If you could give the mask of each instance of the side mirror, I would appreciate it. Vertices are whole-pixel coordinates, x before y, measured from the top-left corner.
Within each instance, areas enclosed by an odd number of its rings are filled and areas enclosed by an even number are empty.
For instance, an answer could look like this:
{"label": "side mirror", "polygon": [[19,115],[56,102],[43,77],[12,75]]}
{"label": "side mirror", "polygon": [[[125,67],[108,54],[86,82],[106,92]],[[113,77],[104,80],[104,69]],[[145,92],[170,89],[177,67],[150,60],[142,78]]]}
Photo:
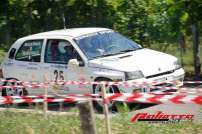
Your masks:
{"label": "side mirror", "polygon": [[79,61],[76,59],[70,59],[68,63],[68,66],[73,66],[71,67],[80,66],[80,67],[84,66],[84,62],[83,61]]}
{"label": "side mirror", "polygon": [[139,47],[142,48],[142,46],[138,44]]}

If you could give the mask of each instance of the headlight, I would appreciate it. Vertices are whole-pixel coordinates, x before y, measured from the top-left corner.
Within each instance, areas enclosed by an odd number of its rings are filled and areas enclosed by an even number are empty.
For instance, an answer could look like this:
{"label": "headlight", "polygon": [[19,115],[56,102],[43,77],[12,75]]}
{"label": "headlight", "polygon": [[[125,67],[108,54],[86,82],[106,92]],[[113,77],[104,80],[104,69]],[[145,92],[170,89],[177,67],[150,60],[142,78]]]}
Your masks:
{"label": "headlight", "polygon": [[175,69],[178,69],[182,67],[180,61],[178,60],[174,62],[174,65]]}
{"label": "headlight", "polygon": [[145,77],[144,76],[142,72],[143,71],[136,71],[132,72],[125,72],[125,79],[128,80],[132,80],[137,79]]}

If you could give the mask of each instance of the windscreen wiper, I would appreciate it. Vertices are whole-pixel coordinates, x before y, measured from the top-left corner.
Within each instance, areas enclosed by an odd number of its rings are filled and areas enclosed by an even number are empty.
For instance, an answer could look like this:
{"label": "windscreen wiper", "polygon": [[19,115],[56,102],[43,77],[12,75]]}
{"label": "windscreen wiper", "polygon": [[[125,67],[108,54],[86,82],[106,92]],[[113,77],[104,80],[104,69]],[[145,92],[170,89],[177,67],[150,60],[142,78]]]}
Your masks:
{"label": "windscreen wiper", "polygon": [[120,53],[124,52],[128,52],[135,51],[135,49],[128,49],[120,51]]}
{"label": "windscreen wiper", "polygon": [[105,54],[98,56],[94,57],[97,58],[104,57],[111,56],[119,54],[120,53],[108,53],[110,54]]}
{"label": "windscreen wiper", "polygon": [[137,48],[135,49],[128,49],[120,51],[121,52],[128,52],[135,51],[143,48]]}
{"label": "windscreen wiper", "polygon": [[93,57],[95,58],[99,58],[104,57],[111,56],[119,54],[124,54],[122,53],[128,52],[135,51],[139,49],[143,49],[142,48],[139,48],[135,49],[129,49],[123,50],[119,52],[115,53],[104,54],[99,56]]}

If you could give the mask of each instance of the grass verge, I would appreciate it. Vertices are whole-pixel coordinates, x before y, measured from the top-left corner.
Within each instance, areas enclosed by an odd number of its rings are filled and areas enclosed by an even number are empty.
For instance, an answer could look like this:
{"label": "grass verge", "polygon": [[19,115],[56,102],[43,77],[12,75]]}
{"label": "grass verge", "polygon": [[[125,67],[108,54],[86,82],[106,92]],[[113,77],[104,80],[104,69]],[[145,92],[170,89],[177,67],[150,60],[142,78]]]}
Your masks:
{"label": "grass verge", "polygon": [[[80,123],[79,116],[61,115],[49,115],[47,119],[43,118],[43,116],[39,114],[35,114],[19,113],[8,111],[1,111],[0,114],[0,133],[3,134],[59,134],[77,134],[82,133],[80,129]],[[130,122],[130,118],[127,113],[123,113],[118,116],[114,117],[111,118],[111,125],[113,134],[148,134],[146,133],[153,134],[163,134],[161,133],[168,134],[178,133],[181,134],[197,134],[202,133],[202,124],[199,124],[191,122],[185,122],[174,124],[150,124],[138,122],[136,123],[132,123]],[[104,120],[100,118],[96,118],[96,123],[97,133],[99,134],[103,134],[105,133],[105,129]]]}

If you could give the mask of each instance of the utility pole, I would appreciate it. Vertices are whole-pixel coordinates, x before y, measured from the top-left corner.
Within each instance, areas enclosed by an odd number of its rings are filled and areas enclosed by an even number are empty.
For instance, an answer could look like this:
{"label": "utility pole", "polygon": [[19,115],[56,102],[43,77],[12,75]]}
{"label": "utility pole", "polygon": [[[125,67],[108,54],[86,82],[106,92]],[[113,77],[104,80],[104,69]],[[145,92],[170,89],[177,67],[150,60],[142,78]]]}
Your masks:
{"label": "utility pole", "polygon": [[63,22],[63,28],[66,29],[66,20],[64,12],[63,12],[62,16]]}
{"label": "utility pole", "polygon": [[197,23],[193,23],[191,26],[192,33],[193,43],[193,50],[194,66],[195,78],[197,81],[200,77],[201,70],[200,55],[200,47],[199,43],[200,45],[199,35],[199,31]]}

